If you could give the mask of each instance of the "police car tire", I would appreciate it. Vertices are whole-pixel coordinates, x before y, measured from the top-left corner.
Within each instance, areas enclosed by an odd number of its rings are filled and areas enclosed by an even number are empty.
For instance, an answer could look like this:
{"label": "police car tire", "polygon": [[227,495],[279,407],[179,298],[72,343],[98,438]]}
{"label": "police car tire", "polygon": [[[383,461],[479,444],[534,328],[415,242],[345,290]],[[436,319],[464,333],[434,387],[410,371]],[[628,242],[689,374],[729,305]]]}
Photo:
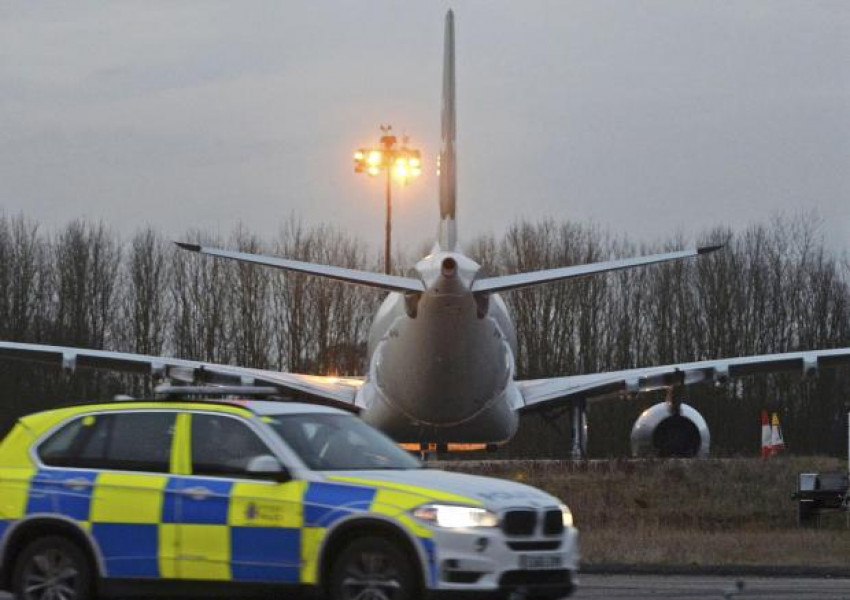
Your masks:
{"label": "police car tire", "polygon": [[12,576],[12,591],[16,600],[27,600],[23,589],[25,572],[28,565],[36,556],[50,550],[56,551],[69,560],[77,572],[74,583],[75,600],[94,600],[93,573],[87,556],[79,546],[65,537],[56,536],[38,538],[28,544],[19,555],[14,564]]}
{"label": "police car tire", "polygon": [[392,578],[398,582],[399,586],[396,592],[388,596],[390,600],[418,600],[418,593],[414,567],[408,559],[403,549],[391,541],[381,537],[364,537],[353,540],[338,556],[332,567],[328,589],[328,600],[350,600],[351,596],[345,592],[345,583],[350,577],[350,571],[352,567],[357,568],[364,557],[373,554],[379,554],[386,562],[387,570],[393,574]]}

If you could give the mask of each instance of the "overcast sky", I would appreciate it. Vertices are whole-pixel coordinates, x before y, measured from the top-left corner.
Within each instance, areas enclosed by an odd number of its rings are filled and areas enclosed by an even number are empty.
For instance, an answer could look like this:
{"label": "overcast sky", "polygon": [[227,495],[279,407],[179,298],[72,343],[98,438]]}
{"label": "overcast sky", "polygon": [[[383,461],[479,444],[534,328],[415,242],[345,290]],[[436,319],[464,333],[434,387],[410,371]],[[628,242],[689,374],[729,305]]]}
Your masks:
{"label": "overcast sky", "polygon": [[[433,158],[438,150],[442,37],[445,2],[146,1],[142,2],[2,3],[0,11],[0,207],[7,215],[21,212],[52,227],[79,216],[100,219],[124,233],[150,222],[174,238],[192,227],[227,233],[239,222],[264,235],[272,235],[286,216],[297,213],[309,224],[330,223],[379,246],[384,229],[381,184],[352,172],[352,150],[377,141],[379,124],[390,122],[424,150],[427,174],[400,192],[394,207],[397,241],[411,250],[435,234],[438,210]],[[501,233],[517,217],[575,219],[647,242],[677,231],[688,237],[719,223],[739,228],[779,212],[791,215],[815,209],[823,219],[827,242],[842,253],[850,247],[850,1],[578,1],[526,2],[456,2],[459,176],[459,222],[462,240],[483,232]]]}

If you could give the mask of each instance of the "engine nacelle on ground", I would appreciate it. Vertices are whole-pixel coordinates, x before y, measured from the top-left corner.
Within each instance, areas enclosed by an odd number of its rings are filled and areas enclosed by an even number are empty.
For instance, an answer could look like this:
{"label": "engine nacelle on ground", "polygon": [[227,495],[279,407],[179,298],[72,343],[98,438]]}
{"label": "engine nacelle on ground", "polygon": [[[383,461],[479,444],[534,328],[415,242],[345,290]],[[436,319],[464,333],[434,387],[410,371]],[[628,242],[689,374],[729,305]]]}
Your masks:
{"label": "engine nacelle on ground", "polygon": [[696,409],[684,403],[680,405],[678,414],[674,412],[673,406],[665,401],[651,407],[642,413],[633,427],[631,434],[632,454],[636,457],[693,457],[704,458],[708,456],[710,444],[710,434],[706,421]]}

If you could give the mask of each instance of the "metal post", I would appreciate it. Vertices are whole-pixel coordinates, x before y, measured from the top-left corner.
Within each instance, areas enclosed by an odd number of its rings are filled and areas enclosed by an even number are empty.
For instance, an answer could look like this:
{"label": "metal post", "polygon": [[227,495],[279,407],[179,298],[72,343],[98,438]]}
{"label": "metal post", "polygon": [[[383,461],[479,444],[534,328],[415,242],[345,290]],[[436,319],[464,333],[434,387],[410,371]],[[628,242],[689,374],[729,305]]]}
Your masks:
{"label": "metal post", "polygon": [[587,458],[587,433],[586,402],[584,399],[573,401],[571,422],[572,442],[571,456],[572,460],[583,460]]}
{"label": "metal post", "polygon": [[391,198],[391,176],[392,172],[391,168],[386,168],[386,214],[385,237],[385,274],[391,274],[391,221],[392,217]]}

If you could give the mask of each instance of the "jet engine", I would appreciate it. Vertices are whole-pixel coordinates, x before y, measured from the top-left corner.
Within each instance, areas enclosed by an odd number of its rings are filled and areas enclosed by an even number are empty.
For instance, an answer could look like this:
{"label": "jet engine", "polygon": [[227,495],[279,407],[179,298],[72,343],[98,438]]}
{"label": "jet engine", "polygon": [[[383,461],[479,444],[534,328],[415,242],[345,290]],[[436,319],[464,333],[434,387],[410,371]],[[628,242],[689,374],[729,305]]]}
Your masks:
{"label": "jet engine", "polygon": [[684,403],[678,404],[663,402],[650,407],[642,413],[633,427],[631,434],[632,454],[636,457],[695,457],[704,458],[708,456],[710,443],[710,434],[706,421],[696,409]]}

